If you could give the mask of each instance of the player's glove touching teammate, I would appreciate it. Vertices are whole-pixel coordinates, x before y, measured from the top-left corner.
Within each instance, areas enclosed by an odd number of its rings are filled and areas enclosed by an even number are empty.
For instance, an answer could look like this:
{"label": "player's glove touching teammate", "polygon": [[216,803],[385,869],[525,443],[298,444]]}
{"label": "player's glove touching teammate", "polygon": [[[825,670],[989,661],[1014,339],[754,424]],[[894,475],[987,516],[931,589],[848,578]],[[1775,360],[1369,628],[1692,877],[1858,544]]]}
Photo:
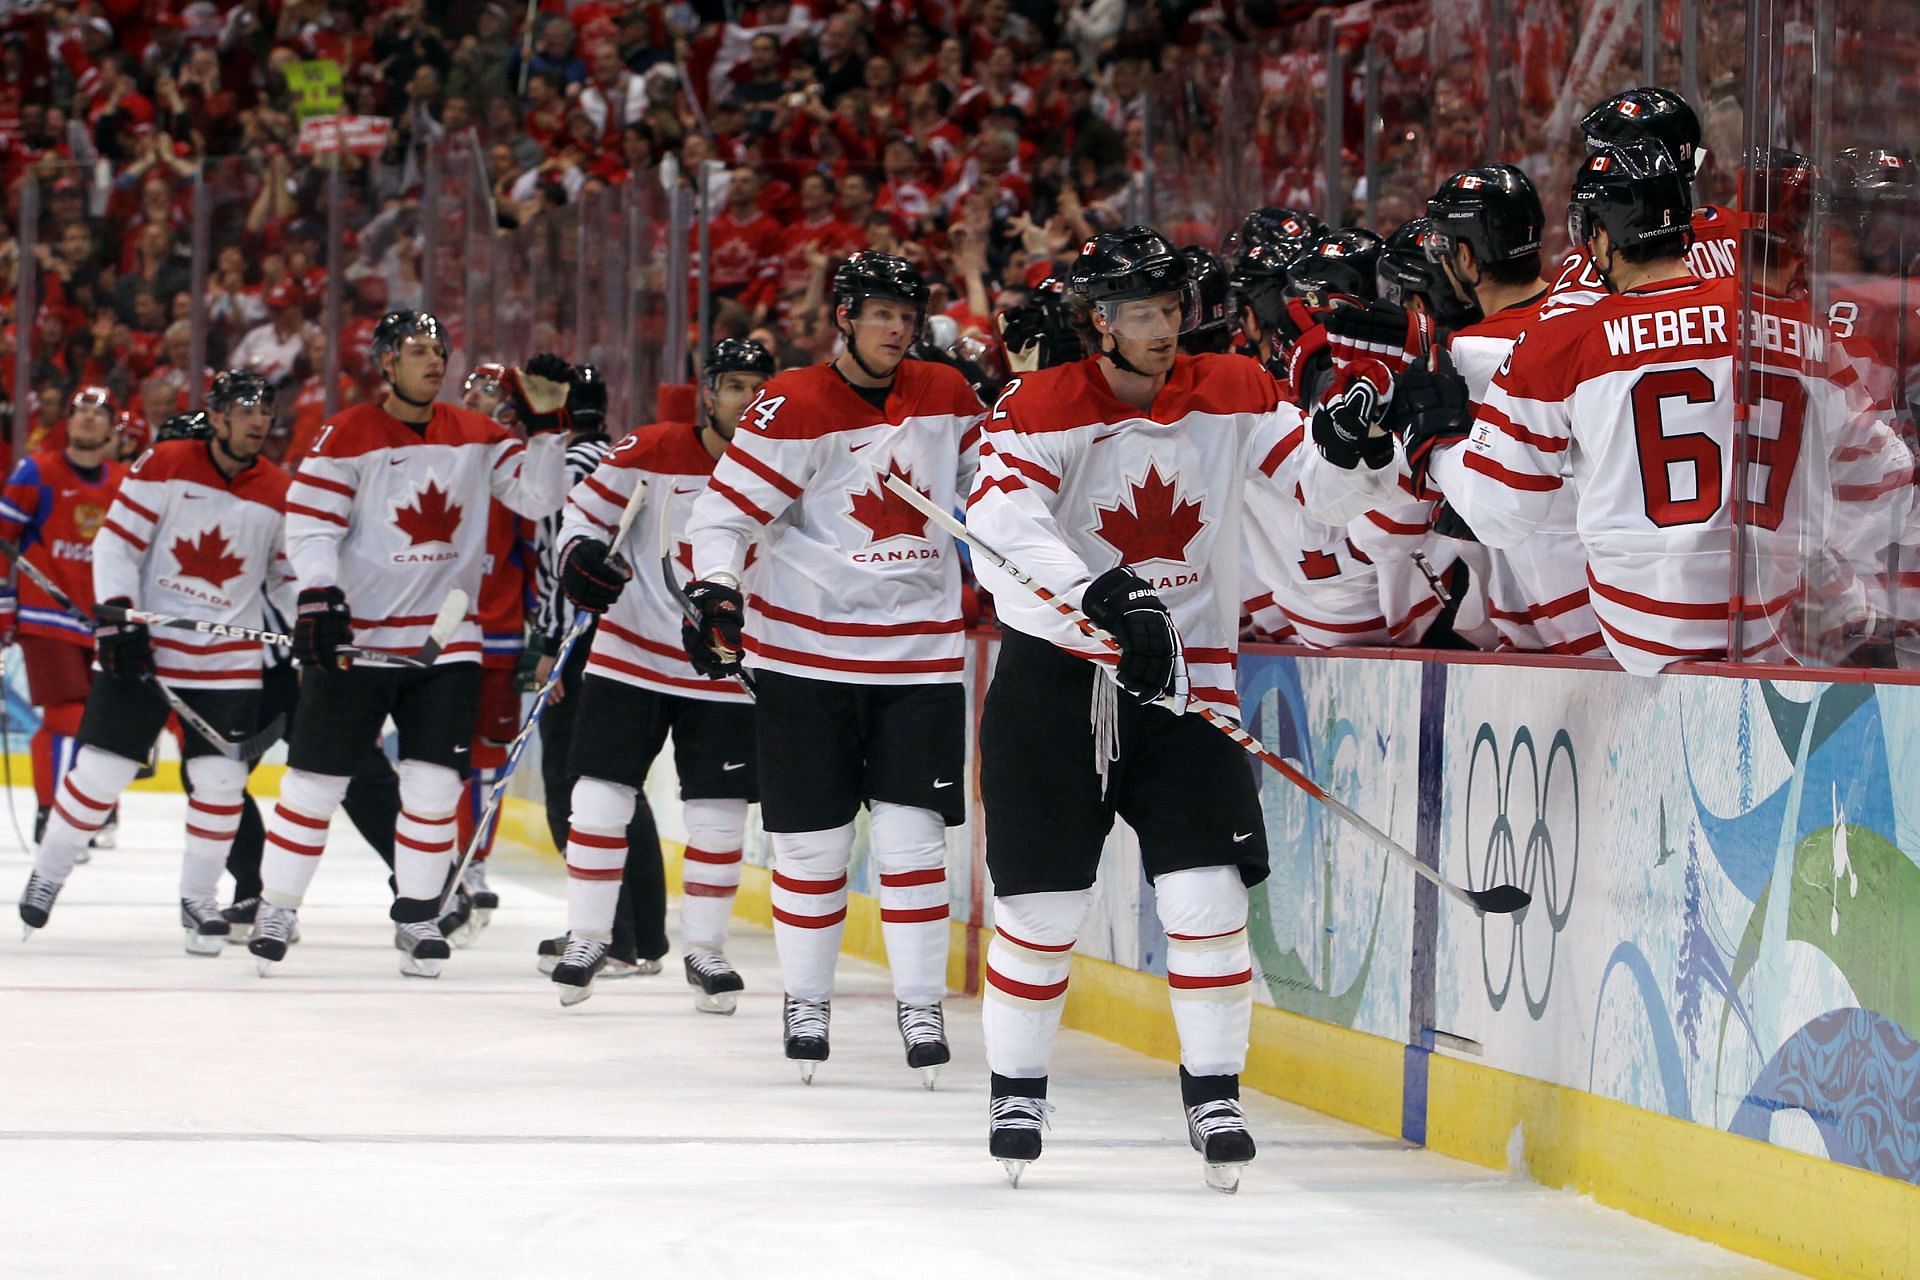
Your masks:
{"label": "player's glove touching teammate", "polygon": [[1142,702],[1152,702],[1173,692],[1179,641],[1170,612],[1151,586],[1124,565],[1103,573],[1086,588],[1081,610],[1097,625],[1112,636],[1122,652],[1115,672],[1120,689]]}
{"label": "player's glove touching teammate", "polygon": [[682,626],[683,645],[695,670],[711,679],[721,679],[739,673],[743,625],[743,599],[737,588],[724,582],[697,580],[687,584],[685,595],[698,615],[698,622],[688,619]]}
{"label": "player's glove touching teammate", "polygon": [[298,593],[293,648],[294,657],[303,665],[329,667],[340,665],[339,649],[352,643],[351,614],[342,591],[336,586],[305,588]]}
{"label": "player's glove touching teammate", "polygon": [[1434,448],[1468,438],[1474,415],[1467,387],[1444,349],[1436,348],[1430,361],[1417,361],[1401,374],[1395,390],[1392,418],[1394,429],[1401,435],[1416,494],[1422,497],[1434,496],[1426,482]]}
{"label": "player's glove touching teammate", "polygon": [[1385,424],[1394,395],[1391,377],[1377,360],[1361,359],[1337,369],[1321,404],[1314,409],[1311,424],[1312,438],[1330,464],[1348,471],[1363,463],[1369,470],[1377,470],[1393,462],[1394,441]]}
{"label": "player's glove touching teammate", "polygon": [[562,568],[562,589],[567,599],[578,608],[589,613],[602,614],[615,603],[631,576],[631,570],[617,558],[610,556],[608,544],[597,539],[580,537],[569,546]]}
{"label": "player's glove touching teammate", "polygon": [[[148,627],[142,624],[123,621],[108,621],[104,619],[97,621],[94,631],[96,656],[102,670],[112,676],[130,679],[144,678],[154,673],[154,661]],[[130,597],[120,596],[102,602],[104,606],[128,609],[133,607]]]}

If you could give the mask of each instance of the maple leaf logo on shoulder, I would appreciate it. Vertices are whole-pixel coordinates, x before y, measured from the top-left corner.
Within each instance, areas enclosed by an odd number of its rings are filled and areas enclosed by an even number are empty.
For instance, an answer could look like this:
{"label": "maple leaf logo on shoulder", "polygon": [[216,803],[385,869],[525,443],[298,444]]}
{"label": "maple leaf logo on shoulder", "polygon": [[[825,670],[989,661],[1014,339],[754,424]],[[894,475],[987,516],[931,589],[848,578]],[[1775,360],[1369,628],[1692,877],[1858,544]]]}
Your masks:
{"label": "maple leaf logo on shoulder", "polygon": [[180,538],[174,543],[173,553],[179,565],[180,576],[197,578],[207,582],[217,589],[223,589],[226,583],[241,573],[245,566],[243,559],[233,554],[223,530],[216,526],[202,531],[196,539]]}
{"label": "maple leaf logo on shoulder", "polygon": [[1206,525],[1198,502],[1180,499],[1175,485],[1161,476],[1154,462],[1141,482],[1128,481],[1132,492],[1113,507],[1095,506],[1098,522],[1093,532],[1119,552],[1123,564],[1133,565],[1155,560],[1185,562],[1187,547]]}
{"label": "maple leaf logo on shoulder", "polygon": [[[852,494],[851,519],[869,528],[872,543],[899,536],[925,538],[927,519],[922,513],[876,480],[873,484]],[[915,484],[909,472],[903,471],[896,459],[889,463],[888,474],[897,476],[923,493],[925,489]]]}
{"label": "maple leaf logo on shoulder", "polygon": [[447,494],[436,478],[430,478],[426,488],[418,493],[411,505],[395,507],[394,524],[410,537],[413,547],[436,542],[452,543],[461,522],[462,512],[460,506],[449,503]]}

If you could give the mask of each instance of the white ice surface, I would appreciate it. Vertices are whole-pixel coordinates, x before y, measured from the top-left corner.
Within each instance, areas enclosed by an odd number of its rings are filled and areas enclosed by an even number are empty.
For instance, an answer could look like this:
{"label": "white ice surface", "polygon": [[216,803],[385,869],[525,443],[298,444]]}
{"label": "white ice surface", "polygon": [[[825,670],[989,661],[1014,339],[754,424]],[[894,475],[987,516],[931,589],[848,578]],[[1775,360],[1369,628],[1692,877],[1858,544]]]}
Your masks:
{"label": "white ice surface", "polygon": [[[211,961],[183,954],[174,908],[180,798],[129,798],[119,848],[76,870],[47,929],[22,944],[10,910],[0,930],[0,1276],[461,1277],[1055,1277],[1413,1277],[1700,1280],[1785,1274],[1579,1199],[1435,1155],[1257,1094],[1247,1100],[1260,1154],[1235,1198],[1207,1191],[1183,1133],[1173,1068],[1078,1033],[1062,1033],[1051,1092],[1059,1109],[1043,1155],[1016,1192],[984,1150],[986,1081],[976,1004],[948,1002],[956,1059],[933,1094],[904,1067],[883,972],[844,962],[831,1059],[808,1088],[778,1053],[778,980],[769,936],[743,928],[732,951],[750,987],[735,1018],[697,1014],[675,958],[662,976],[601,983],[592,1000],[566,1011],[533,967],[535,941],[561,928],[564,879],[551,861],[502,853],[493,876],[505,902],[489,932],[433,982],[401,978],[384,913],[384,868],[341,824],[301,920],[305,939],[267,980],[238,947]],[[17,896],[28,858],[0,837],[0,896]]]}

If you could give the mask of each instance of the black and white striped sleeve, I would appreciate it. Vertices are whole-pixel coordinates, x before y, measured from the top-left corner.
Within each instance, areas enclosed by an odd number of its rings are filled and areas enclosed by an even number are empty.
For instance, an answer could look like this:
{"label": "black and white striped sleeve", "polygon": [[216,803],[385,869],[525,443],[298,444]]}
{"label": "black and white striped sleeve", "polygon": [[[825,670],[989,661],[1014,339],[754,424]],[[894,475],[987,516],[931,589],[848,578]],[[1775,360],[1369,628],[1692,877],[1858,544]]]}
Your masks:
{"label": "black and white striped sleeve", "polygon": [[[559,574],[559,535],[564,516],[564,507],[539,520],[536,544],[536,632],[543,639],[547,653],[552,653],[572,622],[573,610],[560,591]],[[611,450],[611,444],[605,435],[583,436],[569,444],[565,454],[566,479],[568,493],[596,469]]]}

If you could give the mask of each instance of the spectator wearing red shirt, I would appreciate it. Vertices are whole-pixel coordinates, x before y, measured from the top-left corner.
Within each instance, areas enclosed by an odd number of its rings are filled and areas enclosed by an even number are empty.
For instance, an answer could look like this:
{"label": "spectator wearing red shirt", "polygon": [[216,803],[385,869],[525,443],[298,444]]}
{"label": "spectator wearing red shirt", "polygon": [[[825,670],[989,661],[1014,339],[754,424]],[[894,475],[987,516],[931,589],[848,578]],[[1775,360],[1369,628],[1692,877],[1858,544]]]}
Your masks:
{"label": "spectator wearing red shirt", "polygon": [[832,187],[824,175],[810,172],[799,185],[799,212],[794,222],[785,229],[783,262],[780,285],[783,298],[797,297],[805,292],[813,280],[814,270],[811,260],[814,255],[823,253],[830,257],[843,257],[864,246],[864,229],[845,221],[836,214]]}
{"label": "spectator wearing red shirt", "polygon": [[152,102],[139,92],[135,78],[136,64],[131,54],[116,51],[102,58],[97,69],[98,75],[86,117],[95,148],[104,158],[124,162],[132,157],[132,133],[137,127],[154,125],[155,111]]}
{"label": "spectator wearing red shirt", "polygon": [[966,133],[952,120],[954,92],[944,83],[936,81],[914,91],[909,104],[908,130],[920,152],[930,160],[936,171],[943,170],[967,145]]}
{"label": "spectator wearing red shirt", "polygon": [[[756,170],[743,168],[733,171],[728,182],[725,208],[711,220],[709,232],[711,259],[711,294],[717,298],[735,298],[751,309],[765,309],[773,302],[786,235],[776,221],[757,208],[762,179]],[[697,250],[697,227],[693,233]]]}
{"label": "spectator wearing red shirt", "polygon": [[883,177],[875,203],[876,207],[909,224],[918,224],[935,213],[935,192],[925,180],[919,153],[910,139],[901,133],[889,138],[883,153]]}
{"label": "spectator wearing red shirt", "polygon": [[527,88],[528,109],[523,119],[523,128],[526,135],[544,149],[551,149],[565,128],[567,109],[564,80],[558,72],[540,71],[531,76]]}

